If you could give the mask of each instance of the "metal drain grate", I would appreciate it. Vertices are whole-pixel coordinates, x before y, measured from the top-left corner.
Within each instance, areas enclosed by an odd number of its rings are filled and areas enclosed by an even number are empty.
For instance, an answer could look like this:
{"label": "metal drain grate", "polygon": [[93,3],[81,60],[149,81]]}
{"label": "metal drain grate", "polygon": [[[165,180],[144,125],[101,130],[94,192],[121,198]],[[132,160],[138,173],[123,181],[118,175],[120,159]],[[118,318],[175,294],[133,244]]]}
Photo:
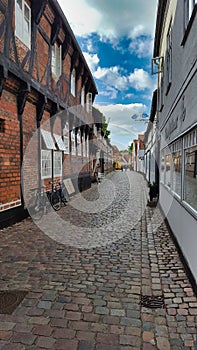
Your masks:
{"label": "metal drain grate", "polygon": [[164,306],[164,302],[163,297],[159,296],[141,296],[141,304],[143,307],[155,309],[153,308],[163,308]]}
{"label": "metal drain grate", "polygon": [[12,313],[21,302],[24,298],[26,296],[27,292],[23,291],[0,291],[0,313],[3,314],[12,314]]}

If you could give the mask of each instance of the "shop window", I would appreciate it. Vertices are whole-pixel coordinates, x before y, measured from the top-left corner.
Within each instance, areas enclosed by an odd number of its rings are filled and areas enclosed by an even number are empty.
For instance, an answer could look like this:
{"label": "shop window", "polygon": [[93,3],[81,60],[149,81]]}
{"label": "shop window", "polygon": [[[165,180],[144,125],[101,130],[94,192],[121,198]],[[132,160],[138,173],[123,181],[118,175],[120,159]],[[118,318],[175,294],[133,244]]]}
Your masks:
{"label": "shop window", "polygon": [[59,78],[62,72],[62,47],[57,45],[58,44],[54,44],[52,47],[52,61],[51,65],[52,69],[52,75],[57,79]]}
{"label": "shop window", "polygon": [[197,145],[186,150],[185,151],[185,179],[184,186],[185,184],[184,193],[184,200],[193,208],[197,211]]}
{"label": "shop window", "polygon": [[51,150],[42,150],[41,153],[41,173],[42,179],[49,178],[52,176],[52,154]]}
{"label": "shop window", "polygon": [[31,47],[31,10],[30,8],[24,0],[16,0],[15,3],[15,33],[18,38],[29,48]]}
{"label": "shop window", "polygon": [[169,154],[165,156],[165,185],[170,188],[171,186],[171,155]]}
{"label": "shop window", "polygon": [[55,151],[54,154],[54,176],[62,176],[62,152]]}
{"label": "shop window", "polygon": [[181,197],[181,151],[178,151],[173,153],[172,154],[173,169],[172,172],[172,190]]}

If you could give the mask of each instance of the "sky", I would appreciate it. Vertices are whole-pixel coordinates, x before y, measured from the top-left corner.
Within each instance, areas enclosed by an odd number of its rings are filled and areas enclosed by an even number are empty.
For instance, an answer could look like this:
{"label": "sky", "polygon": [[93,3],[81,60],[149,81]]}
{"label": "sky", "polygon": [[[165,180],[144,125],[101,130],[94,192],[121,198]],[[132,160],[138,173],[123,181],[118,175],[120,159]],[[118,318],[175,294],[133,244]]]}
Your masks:
{"label": "sky", "polygon": [[[133,139],[137,138],[139,133],[143,133],[146,129],[147,123],[139,121],[143,113],[149,116],[153,91],[156,87],[156,80],[155,76],[151,74],[151,60],[153,52],[153,41],[155,29],[157,4],[157,0],[74,0],[70,1],[58,0],[61,7],[73,31],[94,78],[98,90],[98,94],[95,99],[94,106],[100,110],[105,116],[109,123],[108,128],[111,132],[110,137],[111,143],[116,145],[120,150],[127,149]],[[138,119],[132,119],[132,115],[137,115]]]}

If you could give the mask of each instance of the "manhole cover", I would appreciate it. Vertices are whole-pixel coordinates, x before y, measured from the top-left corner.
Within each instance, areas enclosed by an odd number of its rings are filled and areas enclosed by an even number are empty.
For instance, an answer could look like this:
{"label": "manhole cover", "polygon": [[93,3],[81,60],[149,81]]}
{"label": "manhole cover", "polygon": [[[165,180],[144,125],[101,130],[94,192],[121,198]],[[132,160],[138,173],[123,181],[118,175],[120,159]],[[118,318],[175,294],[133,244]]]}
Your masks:
{"label": "manhole cover", "polygon": [[27,293],[28,292],[22,291],[0,291],[0,313],[3,314],[12,314],[12,313],[21,302],[24,298]]}
{"label": "manhole cover", "polygon": [[152,308],[163,308],[164,306],[164,304],[163,297],[159,296],[141,296],[141,304],[143,307]]}

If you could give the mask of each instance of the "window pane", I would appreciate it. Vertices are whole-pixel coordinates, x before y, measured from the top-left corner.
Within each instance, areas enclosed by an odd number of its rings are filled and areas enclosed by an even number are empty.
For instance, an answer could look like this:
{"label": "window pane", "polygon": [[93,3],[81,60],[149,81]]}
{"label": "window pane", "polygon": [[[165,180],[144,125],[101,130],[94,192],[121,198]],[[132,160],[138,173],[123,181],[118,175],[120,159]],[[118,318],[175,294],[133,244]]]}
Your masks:
{"label": "window pane", "polygon": [[51,177],[52,173],[51,175],[51,151],[46,150],[42,150],[41,155],[41,164],[42,170],[41,168],[42,178],[44,178]]}
{"label": "window pane", "polygon": [[75,90],[76,78],[75,80],[76,76],[75,78],[76,72],[75,74],[75,69],[73,69],[71,75],[71,93],[74,97],[75,95]]}
{"label": "window pane", "polygon": [[195,146],[190,148],[185,151],[185,181],[184,198],[187,203],[193,208],[197,211],[197,146]]}
{"label": "window pane", "polygon": [[54,152],[54,175],[57,176],[61,176],[62,174],[62,152]]}
{"label": "window pane", "polygon": [[166,163],[165,161],[166,165],[165,163],[166,166],[165,179],[165,184],[169,187],[171,187],[171,159],[170,155],[167,155],[165,159]]}
{"label": "window pane", "polygon": [[172,188],[174,192],[181,196],[181,155],[180,151],[178,152],[173,153],[172,157],[173,161],[173,165],[172,180]]}
{"label": "window pane", "polygon": [[22,0],[17,0],[16,3],[16,16],[15,14],[16,22],[16,35],[21,38],[22,38]]}
{"label": "window pane", "polygon": [[165,184],[164,183],[165,168],[165,164],[164,151],[162,151],[161,154],[161,158],[160,173],[160,179],[161,183]]}

